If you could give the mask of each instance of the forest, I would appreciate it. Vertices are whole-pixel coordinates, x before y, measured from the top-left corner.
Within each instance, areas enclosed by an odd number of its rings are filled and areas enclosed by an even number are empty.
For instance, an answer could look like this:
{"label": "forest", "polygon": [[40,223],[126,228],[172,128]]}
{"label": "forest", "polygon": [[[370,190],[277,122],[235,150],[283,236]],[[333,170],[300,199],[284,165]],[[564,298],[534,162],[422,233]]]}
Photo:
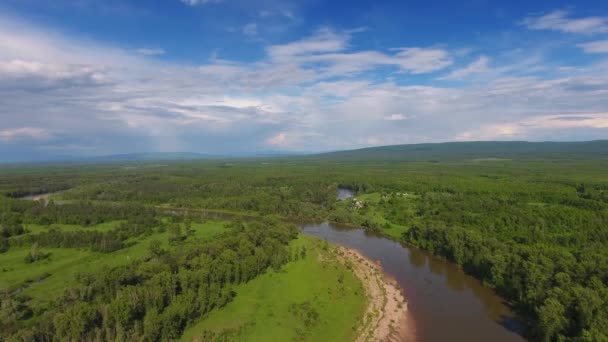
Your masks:
{"label": "forest", "polygon": [[[285,158],[254,160],[147,162],[119,162],[81,167],[61,164],[22,168],[14,167],[0,170],[0,251],[8,256],[13,250],[28,251],[19,267],[43,263],[48,249],[85,249],[100,253],[116,253],[159,233],[166,240],[149,242],[142,257],[119,266],[106,267],[93,273],[78,273],[70,286],[57,299],[43,304],[23,294],[24,284],[11,284],[2,290],[1,337],[10,340],[162,340],[178,338],[191,323],[234,299],[233,286],[252,280],[269,269],[279,270],[298,254],[288,246],[299,234],[292,222],[331,221],[358,226],[429,251],[455,263],[506,299],[525,325],[525,338],[541,341],[608,341],[608,159],[602,156],[518,158],[516,152],[507,158],[491,158],[487,155],[429,160],[401,160],[392,158],[362,162],[353,157]],[[192,238],[190,225],[209,215],[219,215],[232,222],[228,230],[205,240]],[[18,196],[54,192],[49,202],[17,200]],[[346,188],[356,192],[356,199],[337,201],[337,188]],[[117,222],[107,229],[94,228],[112,222]],[[71,225],[82,227],[76,231],[65,228]]]}

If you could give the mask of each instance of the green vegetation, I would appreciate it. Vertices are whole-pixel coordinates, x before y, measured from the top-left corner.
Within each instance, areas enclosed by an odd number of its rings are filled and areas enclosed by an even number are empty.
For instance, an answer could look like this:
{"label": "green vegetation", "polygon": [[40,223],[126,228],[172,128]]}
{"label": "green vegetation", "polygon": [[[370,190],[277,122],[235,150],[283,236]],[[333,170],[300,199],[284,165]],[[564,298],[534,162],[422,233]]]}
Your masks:
{"label": "green vegetation", "polygon": [[[527,327],[526,336],[534,340],[608,340],[608,161],[606,141],[568,144],[479,143],[401,146],[327,154],[323,156],[256,160],[212,161],[92,165],[86,166],[9,167],[0,170],[0,263],[2,295],[2,338],[46,331],[58,337],[92,337],[93,332],[105,338],[148,336],[152,339],[178,338],[188,325],[197,324],[188,334],[237,334],[246,338],[260,336],[269,324],[283,336],[297,333],[298,325],[311,316],[311,336],[326,337],[323,322],[334,313],[314,300],[305,300],[311,294],[294,285],[294,294],[280,292],[275,283],[307,277],[307,261],[289,262],[289,246],[297,235],[292,231],[283,239],[283,224],[263,222],[268,216],[291,222],[327,220],[358,226],[421,247],[456,263],[507,299]],[[100,302],[112,303],[134,291],[138,296],[154,282],[156,273],[169,273],[163,281],[181,283],[183,274],[200,271],[203,264],[221,278],[230,271],[212,265],[225,250],[237,251],[223,225],[210,224],[208,237],[201,228],[209,218],[232,221],[243,220],[248,224],[231,224],[247,231],[249,242],[254,243],[253,256],[265,255],[262,268],[218,284],[203,295],[213,298],[213,306],[188,306],[196,295],[173,288],[173,294],[151,311],[149,302],[133,311],[107,311]],[[251,293],[262,295],[267,292],[278,296],[301,295],[302,301],[276,299],[277,306],[257,307]],[[49,317],[58,312],[83,317],[81,330],[71,330]],[[18,200],[13,197],[61,190],[49,203]],[[130,274],[119,283],[108,282],[102,290],[92,285],[115,272]],[[192,252],[196,260],[203,245],[210,259],[197,266],[182,254]],[[338,186],[356,191],[356,199],[336,200]],[[228,314],[239,316],[239,325],[224,325]],[[282,326],[272,323],[279,316],[294,317]],[[152,335],[146,335],[151,323],[163,328]],[[256,248],[272,251],[261,255]],[[327,302],[340,299],[326,296]]]}
{"label": "green vegetation", "polygon": [[36,234],[49,231],[50,230],[55,229],[63,231],[79,231],[82,229],[99,231],[100,232],[104,232],[111,231],[124,221],[117,220],[115,221],[111,221],[85,227],[80,225],[72,224],[55,224],[51,225],[31,224],[27,224],[23,225],[25,230],[32,234]]}
{"label": "green vegetation", "polygon": [[[169,248],[168,233],[155,233],[145,237],[133,239],[128,247],[109,253],[94,252],[88,249],[62,248],[41,248],[42,252],[47,254],[48,258],[39,262],[26,265],[24,259],[32,248],[25,247],[11,248],[9,252],[0,254],[0,289],[22,289],[21,294],[29,298],[31,307],[39,306],[59,298],[66,289],[66,284],[72,283],[77,275],[97,270],[122,266],[144,258],[148,255],[150,242],[158,241],[161,248]],[[204,223],[191,223],[194,233],[190,239],[208,239],[225,231],[227,227],[225,223],[217,221],[209,221]],[[94,227],[103,228],[111,226],[110,224],[103,224]],[[75,226],[68,226],[70,230],[79,231]]]}
{"label": "green vegetation", "polygon": [[[278,272],[270,271],[246,284],[235,287],[236,296],[234,300],[223,308],[212,313],[197,324],[188,329],[182,337],[182,341],[190,341],[196,337],[232,338],[237,340],[258,341],[276,340],[285,341],[301,340],[316,341],[350,341],[354,339],[356,326],[365,308],[364,291],[359,281],[344,266],[332,259],[332,255],[327,252],[327,243],[308,237],[301,237],[291,243],[290,248],[295,259]],[[303,259],[298,257],[302,250],[308,251]]]}
{"label": "green vegetation", "polygon": [[305,158],[316,160],[322,159],[330,160],[366,162],[423,161],[437,162],[471,160],[476,161],[543,160],[585,160],[603,158],[608,158],[608,139],[599,141],[577,142],[528,142],[520,141],[500,142],[496,141],[468,142],[431,143],[400,145],[373,147],[355,150],[332,152]]}
{"label": "green vegetation", "polygon": [[219,235],[212,239],[203,240],[199,239],[174,241],[180,247],[164,249],[160,242],[149,242],[146,257],[121,266],[101,268],[94,273],[76,273],[74,282],[65,288],[61,297],[42,306],[29,302],[27,296],[4,293],[2,300],[2,332],[5,337],[18,340],[89,340],[93,339],[110,340],[131,340],[143,338],[147,340],[167,340],[179,337],[187,325],[213,309],[222,307],[234,298],[233,286],[248,281],[265,272],[269,266],[278,271],[290,258],[288,243],[298,235],[295,227],[267,220],[262,223],[233,224],[229,233]]}
{"label": "green vegetation", "polygon": [[329,214],[328,219],[334,222],[343,224],[361,226],[368,230],[383,234],[395,239],[400,239],[403,234],[407,231],[412,224],[419,221],[416,212],[416,208],[418,196],[413,194],[397,192],[393,193],[381,192],[373,192],[355,196],[351,199],[343,200],[336,204],[336,208]]}

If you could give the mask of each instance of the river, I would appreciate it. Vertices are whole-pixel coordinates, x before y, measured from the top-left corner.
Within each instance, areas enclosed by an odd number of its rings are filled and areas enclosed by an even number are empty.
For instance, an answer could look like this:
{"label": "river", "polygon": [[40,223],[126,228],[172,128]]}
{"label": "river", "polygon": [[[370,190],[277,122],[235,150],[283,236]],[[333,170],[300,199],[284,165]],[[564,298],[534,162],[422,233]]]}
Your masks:
{"label": "river", "polygon": [[391,240],[368,232],[362,229],[353,229],[327,223],[301,225],[302,231],[306,234],[322,238],[333,243],[356,249],[371,259],[380,262],[385,272],[395,278],[403,290],[406,297],[411,318],[414,322],[416,336],[418,341],[524,341],[515,331],[521,330],[509,308],[501,298],[474,278],[466,274],[455,264],[434,256],[429,253]]}
{"label": "river", "polygon": [[326,223],[301,225],[303,233],[325,239],[333,243],[358,250],[371,259],[380,262],[384,270],[398,281],[408,302],[408,308],[415,324],[415,333],[419,341],[524,341],[514,330],[517,326],[512,313],[499,297],[473,277],[466,275],[458,266],[418,249],[402,245],[389,239],[368,233],[362,229],[345,228]]}

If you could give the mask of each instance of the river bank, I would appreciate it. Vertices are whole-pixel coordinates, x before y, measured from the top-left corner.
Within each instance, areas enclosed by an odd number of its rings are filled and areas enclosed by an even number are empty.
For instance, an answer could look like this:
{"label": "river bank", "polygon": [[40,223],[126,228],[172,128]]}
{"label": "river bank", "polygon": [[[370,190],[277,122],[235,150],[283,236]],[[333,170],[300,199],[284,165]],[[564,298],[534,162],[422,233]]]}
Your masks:
{"label": "river bank", "polygon": [[370,260],[354,249],[338,246],[333,250],[337,260],[352,270],[362,283],[368,298],[368,304],[361,325],[358,329],[356,342],[370,341],[413,341],[415,336],[414,326],[408,317],[407,302],[396,281],[385,274],[379,264]]}
{"label": "river bank", "polygon": [[35,194],[19,197],[18,199],[29,201],[39,202],[43,202],[45,206],[48,205],[49,202],[52,196],[59,194],[61,192],[52,192],[48,193],[45,193]]}
{"label": "river bank", "polygon": [[424,341],[468,340],[483,341],[488,340],[497,341],[523,341],[516,331],[510,328],[514,316],[502,299],[476,279],[464,273],[460,267],[419,249],[396,242],[361,229],[352,229],[326,223],[301,225],[302,233],[321,238],[331,243],[358,251],[370,260],[378,261],[384,272],[397,282],[407,299],[407,316],[409,321],[405,326],[411,326],[417,340]]}

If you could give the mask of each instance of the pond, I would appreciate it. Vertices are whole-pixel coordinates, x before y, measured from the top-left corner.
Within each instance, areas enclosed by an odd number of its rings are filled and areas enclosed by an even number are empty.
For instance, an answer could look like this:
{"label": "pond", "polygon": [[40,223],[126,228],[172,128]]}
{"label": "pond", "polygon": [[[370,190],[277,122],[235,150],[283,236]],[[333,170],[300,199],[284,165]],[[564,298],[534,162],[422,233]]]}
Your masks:
{"label": "pond", "polygon": [[355,192],[349,189],[343,188],[338,188],[338,194],[337,196],[338,200],[342,200],[354,197],[355,196]]}

